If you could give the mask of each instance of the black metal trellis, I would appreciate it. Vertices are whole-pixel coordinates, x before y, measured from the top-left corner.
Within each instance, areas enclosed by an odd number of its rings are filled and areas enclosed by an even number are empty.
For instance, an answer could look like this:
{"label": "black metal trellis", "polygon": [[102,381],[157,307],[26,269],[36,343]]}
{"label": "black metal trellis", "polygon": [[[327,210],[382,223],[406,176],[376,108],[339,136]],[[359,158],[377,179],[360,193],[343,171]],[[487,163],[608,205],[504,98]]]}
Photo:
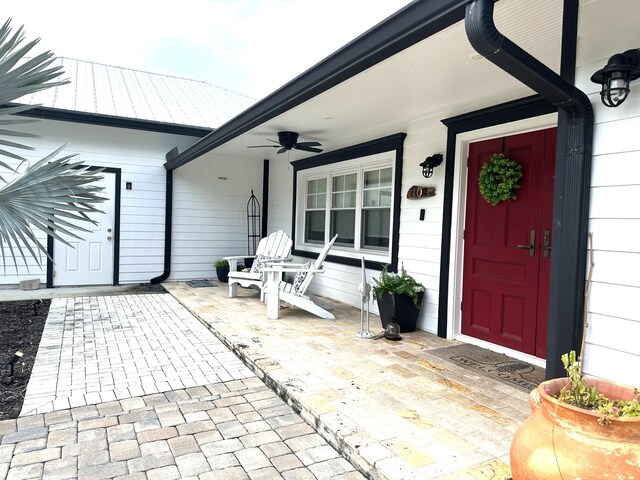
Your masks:
{"label": "black metal trellis", "polygon": [[260,217],[261,213],[260,209],[260,205],[252,189],[251,195],[247,204],[247,218],[248,240],[248,255],[254,255],[261,237],[261,228]]}

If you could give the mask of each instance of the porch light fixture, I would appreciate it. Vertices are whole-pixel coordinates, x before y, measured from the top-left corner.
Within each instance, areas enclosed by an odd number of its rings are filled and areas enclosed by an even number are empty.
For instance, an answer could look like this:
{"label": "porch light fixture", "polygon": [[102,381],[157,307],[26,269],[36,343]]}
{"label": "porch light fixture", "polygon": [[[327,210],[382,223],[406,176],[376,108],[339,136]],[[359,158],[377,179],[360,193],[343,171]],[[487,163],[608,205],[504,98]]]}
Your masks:
{"label": "porch light fixture", "polygon": [[630,91],[629,85],[631,81],[640,78],[640,49],[633,49],[613,55],[609,60],[606,66],[594,73],[591,78],[592,82],[603,85],[600,93],[602,102],[606,107],[616,107],[622,104],[626,99]]}
{"label": "porch light fixture", "polygon": [[419,165],[422,167],[422,175],[426,178],[430,178],[433,174],[433,169],[441,164],[443,160],[443,154],[435,154],[428,157]]}

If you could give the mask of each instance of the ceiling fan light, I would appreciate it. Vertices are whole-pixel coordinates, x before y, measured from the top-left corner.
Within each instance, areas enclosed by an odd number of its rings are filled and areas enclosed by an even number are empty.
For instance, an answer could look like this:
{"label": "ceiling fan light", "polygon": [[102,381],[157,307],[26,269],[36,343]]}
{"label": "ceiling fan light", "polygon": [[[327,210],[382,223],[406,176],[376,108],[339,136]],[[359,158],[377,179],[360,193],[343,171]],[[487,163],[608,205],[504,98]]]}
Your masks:
{"label": "ceiling fan light", "polygon": [[271,145],[267,146],[263,145],[248,146],[247,148],[275,147],[280,149],[276,152],[279,154],[294,149],[304,151],[317,153],[322,151],[322,149],[316,147],[321,147],[320,142],[297,142],[299,134],[297,132],[287,131],[280,131],[278,134],[278,141],[266,139],[275,143],[277,145]]}

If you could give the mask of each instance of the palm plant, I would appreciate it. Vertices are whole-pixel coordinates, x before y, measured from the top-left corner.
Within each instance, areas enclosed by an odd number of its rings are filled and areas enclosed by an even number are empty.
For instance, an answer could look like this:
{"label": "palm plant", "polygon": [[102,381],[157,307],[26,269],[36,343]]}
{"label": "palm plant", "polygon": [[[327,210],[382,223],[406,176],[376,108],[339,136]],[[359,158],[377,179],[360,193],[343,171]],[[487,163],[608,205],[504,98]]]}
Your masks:
{"label": "palm plant", "polygon": [[95,206],[106,199],[98,195],[102,188],[94,183],[102,178],[98,175],[100,171],[83,166],[82,162],[70,160],[76,155],[70,155],[56,158],[64,147],[60,148],[31,164],[24,157],[11,150],[35,150],[31,146],[9,140],[4,137],[30,138],[38,135],[5,128],[35,121],[31,119],[16,118],[15,115],[32,109],[34,105],[21,105],[13,102],[22,97],[49,88],[66,84],[69,80],[58,80],[63,73],[61,66],[53,66],[53,53],[49,51],[29,58],[29,53],[40,39],[22,45],[25,37],[22,26],[13,36],[9,18],[0,29],[0,158],[10,158],[7,162],[0,160],[0,168],[12,172],[8,180],[0,176],[0,217],[0,253],[5,274],[7,263],[7,249],[18,272],[18,258],[22,258],[28,272],[27,258],[31,256],[41,268],[43,254],[50,258],[46,249],[36,235],[36,228],[67,245],[72,246],[63,236],[81,239],[74,231],[89,231],[80,225],[88,222],[96,224],[87,214],[101,211]]}

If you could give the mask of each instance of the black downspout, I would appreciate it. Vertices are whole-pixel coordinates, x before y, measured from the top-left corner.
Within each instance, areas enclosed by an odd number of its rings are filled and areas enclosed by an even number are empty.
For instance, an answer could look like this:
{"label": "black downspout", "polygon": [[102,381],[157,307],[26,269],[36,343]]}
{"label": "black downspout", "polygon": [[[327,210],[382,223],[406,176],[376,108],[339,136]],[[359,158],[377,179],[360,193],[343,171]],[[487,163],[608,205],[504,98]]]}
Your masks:
{"label": "black downspout", "polygon": [[512,42],[498,31],[493,20],[494,0],[474,0],[466,8],[465,27],[468,38],[474,49],[500,68],[540,94],[559,108],[557,158],[555,175],[552,250],[549,308],[546,374],[548,378],[564,376],[564,370],[560,360],[560,354],[579,348],[582,334],[584,291],[585,286],[591,159],[594,117],[591,103],[584,93]]}
{"label": "black downspout", "polygon": [[267,237],[268,223],[268,214],[269,192],[269,184],[270,180],[269,173],[269,160],[264,158],[263,163],[263,181],[262,208],[261,237]]}
{"label": "black downspout", "polygon": [[153,285],[158,284],[165,280],[169,277],[171,270],[171,241],[172,219],[172,184],[173,170],[166,170],[166,187],[165,210],[165,229],[164,252],[164,270],[161,275],[151,279],[150,282]]}

